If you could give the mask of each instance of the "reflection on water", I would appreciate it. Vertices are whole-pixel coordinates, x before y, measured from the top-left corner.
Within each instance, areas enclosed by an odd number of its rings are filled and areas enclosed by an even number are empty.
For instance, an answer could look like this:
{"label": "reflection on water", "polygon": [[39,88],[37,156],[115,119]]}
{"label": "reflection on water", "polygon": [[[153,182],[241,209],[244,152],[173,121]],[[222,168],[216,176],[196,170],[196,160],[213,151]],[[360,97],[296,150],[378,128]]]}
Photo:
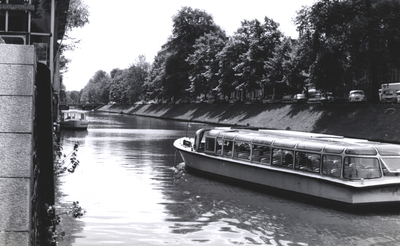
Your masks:
{"label": "reflection on water", "polygon": [[399,240],[399,213],[351,213],[326,206],[320,206],[284,196],[252,190],[235,183],[228,183],[200,175],[186,172],[180,158],[171,144],[177,138],[187,134],[191,135],[202,125],[140,117],[100,113],[90,113],[90,128],[86,131],[80,132],[66,131],[62,133],[62,142],[65,152],[72,150],[73,143],[80,142],[78,154],[80,165],[73,174],[64,175],[59,180],[58,200],[61,205],[60,211],[72,201],[78,201],[87,212],[83,218],[77,220],[64,217],[63,223],[66,234],[65,240],[59,245],[304,245],[396,245]]}

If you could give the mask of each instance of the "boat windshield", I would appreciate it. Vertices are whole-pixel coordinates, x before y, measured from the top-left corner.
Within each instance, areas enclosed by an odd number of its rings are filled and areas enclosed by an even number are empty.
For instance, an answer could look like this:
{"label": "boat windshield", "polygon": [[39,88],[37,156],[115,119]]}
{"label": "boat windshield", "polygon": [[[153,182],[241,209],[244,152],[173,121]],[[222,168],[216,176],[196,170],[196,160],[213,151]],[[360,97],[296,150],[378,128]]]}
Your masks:
{"label": "boat windshield", "polygon": [[384,166],[383,168],[385,172],[386,171],[392,173],[399,173],[400,171],[400,159],[399,157],[391,158],[387,157],[383,157],[382,159]]}
{"label": "boat windshield", "polygon": [[380,178],[381,176],[381,172],[379,166],[379,162],[377,158],[352,157],[345,157],[344,160],[344,164],[343,177],[346,179],[356,180],[359,179],[367,179]]}

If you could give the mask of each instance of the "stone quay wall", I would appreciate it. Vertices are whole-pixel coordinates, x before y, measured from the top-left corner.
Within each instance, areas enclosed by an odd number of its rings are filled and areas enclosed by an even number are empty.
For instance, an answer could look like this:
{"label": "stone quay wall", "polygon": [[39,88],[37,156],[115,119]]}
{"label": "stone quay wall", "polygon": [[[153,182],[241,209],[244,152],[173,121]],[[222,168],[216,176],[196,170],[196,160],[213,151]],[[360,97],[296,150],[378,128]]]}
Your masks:
{"label": "stone quay wall", "polygon": [[[38,110],[36,110],[37,97],[38,93],[36,87],[38,66],[36,60],[35,50],[33,46],[0,44],[0,113],[1,117],[0,124],[0,245],[15,246],[45,245],[46,231],[43,221],[45,216],[44,202],[51,202],[54,198],[54,194],[43,194],[41,171],[42,166],[38,162],[46,160],[38,155],[42,139],[38,138],[42,135],[37,129],[36,119]],[[46,151],[53,156],[52,148]],[[51,167],[53,163],[46,164]],[[46,159],[48,163],[50,158]]]}

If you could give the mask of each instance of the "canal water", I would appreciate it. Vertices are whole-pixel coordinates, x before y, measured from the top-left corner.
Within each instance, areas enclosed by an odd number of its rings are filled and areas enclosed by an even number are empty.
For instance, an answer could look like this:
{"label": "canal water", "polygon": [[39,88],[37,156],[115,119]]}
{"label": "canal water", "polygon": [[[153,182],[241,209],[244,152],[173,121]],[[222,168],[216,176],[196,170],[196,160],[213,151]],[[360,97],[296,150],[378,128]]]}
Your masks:
{"label": "canal water", "polygon": [[57,211],[64,212],[75,200],[87,212],[82,218],[76,219],[62,215],[62,227],[57,230],[66,235],[59,245],[181,245],[322,245],[400,245],[400,209],[380,210],[371,209],[356,211],[339,208],[334,204],[319,204],[303,198],[250,188],[237,183],[220,180],[202,175],[185,172],[182,160],[171,144],[175,139],[187,135],[192,136],[195,131],[205,125],[143,117],[95,112],[90,112],[90,128],[86,131],[62,131],[60,139],[64,154],[71,153],[74,143],[79,143],[77,158],[80,163],[74,173],[61,175],[57,180]]}

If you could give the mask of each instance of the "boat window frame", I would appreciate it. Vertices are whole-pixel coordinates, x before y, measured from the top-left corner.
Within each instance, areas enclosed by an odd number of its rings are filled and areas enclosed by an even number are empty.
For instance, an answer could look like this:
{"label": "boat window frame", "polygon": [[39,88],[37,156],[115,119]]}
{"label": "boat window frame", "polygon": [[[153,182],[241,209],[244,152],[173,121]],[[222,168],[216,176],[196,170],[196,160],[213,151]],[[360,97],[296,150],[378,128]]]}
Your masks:
{"label": "boat window frame", "polygon": [[377,156],[378,152],[373,146],[367,145],[365,146],[347,146],[346,151],[345,149],[345,154],[349,156],[352,155],[362,156],[366,155],[371,156]]}
{"label": "boat window frame", "polygon": [[[277,167],[281,167],[287,169],[293,169],[294,167],[294,157],[295,149],[289,149],[281,148],[277,147],[279,148],[272,148],[271,151],[271,166]],[[283,155],[282,153],[280,163],[275,163],[274,165],[274,161],[280,161],[278,160],[274,160],[275,156],[275,151],[280,152],[285,154]],[[292,159],[291,163],[286,163],[286,162],[290,162],[290,158],[289,160],[286,160],[286,157],[289,153],[286,152],[292,152],[291,155]]]}
{"label": "boat window frame", "polygon": [[[271,158],[272,152],[272,147],[268,145],[264,145],[257,143],[252,142],[251,147],[251,162],[253,162],[258,163],[264,165],[271,165],[271,161],[272,157]],[[262,154],[258,155],[254,154],[256,147],[254,146],[259,146],[256,148],[268,148],[268,150],[262,150]],[[268,156],[264,154],[264,152],[269,152]]]}
{"label": "boat window frame", "polygon": [[[301,151],[296,150],[295,152],[294,167],[295,170],[304,171],[311,173],[320,173],[321,171],[321,154],[319,151],[318,153],[307,151],[303,151],[303,149],[301,149]],[[305,163],[302,165],[300,165],[300,160],[299,156],[303,156],[305,159]],[[315,160],[314,158],[317,157],[319,164],[318,162],[318,167],[313,167],[316,166],[313,161],[310,157],[311,157]]]}
{"label": "boat window frame", "polygon": [[[242,160],[246,160],[250,161],[251,151],[251,142],[250,142],[239,140],[237,142],[236,137],[235,140],[233,142],[233,151],[232,157],[235,159]],[[248,156],[247,154],[247,148],[245,148],[246,150],[243,150],[243,145],[247,145],[248,147]],[[237,150],[236,146],[237,148],[238,146],[239,150]]]}
{"label": "boat window frame", "polygon": [[305,141],[301,141],[297,144],[296,149],[304,151],[308,151],[321,152],[325,145],[319,142]]}
{"label": "boat window frame", "polygon": [[[223,139],[223,152],[222,156],[226,157],[230,157],[231,159],[233,152],[233,148],[234,144],[232,143],[234,143],[233,139],[225,139],[225,136]],[[227,151],[224,150],[227,149]],[[230,145],[230,150],[229,148]]]}
{"label": "boat window frame", "polygon": [[292,149],[294,150],[298,143],[302,141],[301,140],[297,140],[285,138],[281,138],[283,139],[278,139],[274,141],[272,145],[277,148],[281,148],[288,149],[286,148]]}
{"label": "boat window frame", "polygon": [[203,129],[205,130],[200,130],[196,132],[196,137],[195,144],[196,144],[195,148],[197,152],[205,152],[205,148],[206,138],[208,135],[208,133],[211,131],[208,129]]}
{"label": "boat window frame", "polygon": [[[204,134],[205,140],[204,148],[204,152],[210,154],[215,154],[216,148],[216,138],[215,136],[211,136]],[[209,145],[212,141],[213,144],[212,145],[213,149],[212,150],[208,147],[212,147]]]}
{"label": "boat window frame", "polygon": [[375,148],[378,152],[380,156],[391,157],[391,156],[395,157],[399,157],[400,155],[400,150],[399,152],[400,147],[396,145],[395,145],[381,144],[383,145],[378,145],[374,146]]}
{"label": "boat window frame", "polygon": [[[322,154],[321,170],[321,174],[325,176],[333,177],[343,179],[343,159],[341,155],[325,154],[323,156]],[[327,160],[326,161],[327,157],[334,157],[340,160],[340,164],[334,163],[333,160],[331,164],[327,162],[332,160]]]}
{"label": "boat window frame", "polygon": [[[382,178],[383,176],[382,165],[380,162],[380,158],[377,157],[379,156],[365,156],[349,155],[345,155],[343,159],[343,165],[342,175],[343,179],[348,180],[352,180],[373,179]],[[346,160],[350,158],[361,159],[365,159],[376,160],[377,168],[373,170],[377,170],[380,175],[378,176],[370,177],[375,173],[371,172],[372,168],[358,168],[355,169],[349,165],[355,164],[357,168],[357,166],[356,163],[353,163],[346,165]],[[360,177],[359,177],[354,178],[353,171],[348,177],[347,174],[347,169],[351,170],[350,168],[355,171],[355,173],[358,177],[358,172],[361,170],[365,171],[366,170],[370,172],[361,172],[361,174],[366,174],[364,175],[360,175]]]}
{"label": "boat window frame", "polygon": [[[222,155],[223,147],[223,136],[222,136],[219,134],[218,134],[215,139],[215,154],[218,155]],[[221,144],[219,144],[219,139],[221,142]]]}
{"label": "boat window frame", "polygon": [[334,145],[329,144],[331,145],[327,145],[323,148],[323,152],[325,153],[332,154],[342,154],[347,147],[348,146]]}

